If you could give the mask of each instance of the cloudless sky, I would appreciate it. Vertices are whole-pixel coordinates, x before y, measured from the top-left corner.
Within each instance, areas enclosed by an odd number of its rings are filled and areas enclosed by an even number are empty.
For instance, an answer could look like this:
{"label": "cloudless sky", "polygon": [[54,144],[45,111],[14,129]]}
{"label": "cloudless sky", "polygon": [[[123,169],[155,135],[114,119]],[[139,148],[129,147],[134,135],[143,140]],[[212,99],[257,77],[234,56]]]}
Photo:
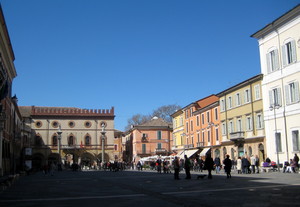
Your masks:
{"label": "cloudless sky", "polygon": [[115,106],[115,128],[123,131],[129,118],[138,113],[147,115],[160,106],[172,104],[183,106],[212,94],[218,93],[260,73],[260,60],[257,40],[250,36],[297,5],[300,0],[157,0],[0,0],[5,17],[16,59],[14,63],[18,74],[13,83],[13,94],[17,95],[20,106],[52,106],[75,107],[91,109],[108,109]]}

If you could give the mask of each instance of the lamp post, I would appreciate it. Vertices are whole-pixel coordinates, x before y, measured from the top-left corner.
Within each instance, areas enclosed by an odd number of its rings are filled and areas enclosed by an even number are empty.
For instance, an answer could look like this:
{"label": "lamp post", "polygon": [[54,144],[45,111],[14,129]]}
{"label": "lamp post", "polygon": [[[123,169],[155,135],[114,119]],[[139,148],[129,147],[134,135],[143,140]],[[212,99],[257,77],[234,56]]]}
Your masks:
{"label": "lamp post", "polygon": [[58,166],[62,165],[61,164],[61,133],[62,135],[61,125],[59,125],[59,128],[57,132],[58,136],[58,153],[59,155]]}
{"label": "lamp post", "polygon": [[102,163],[104,164],[105,159],[104,158],[105,152],[104,154],[105,146],[104,148],[105,142],[105,138],[106,130],[105,132],[106,123],[105,122],[101,122],[101,125],[102,129],[101,133],[102,137],[101,135],[102,141]]}
{"label": "lamp post", "polygon": [[279,146],[278,137],[279,135],[277,131],[276,113],[276,110],[280,108],[281,106],[277,103],[273,103],[275,104],[270,105],[270,108],[269,106],[270,111],[274,111],[274,115],[275,129],[275,141],[276,145],[277,161],[277,165],[278,171],[280,171],[279,160]]}

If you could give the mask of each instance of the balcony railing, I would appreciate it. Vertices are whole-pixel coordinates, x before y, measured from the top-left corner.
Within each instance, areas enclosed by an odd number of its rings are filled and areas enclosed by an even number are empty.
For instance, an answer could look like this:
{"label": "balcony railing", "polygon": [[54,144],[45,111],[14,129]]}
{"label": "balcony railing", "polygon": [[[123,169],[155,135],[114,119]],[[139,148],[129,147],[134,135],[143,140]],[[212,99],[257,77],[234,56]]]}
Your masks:
{"label": "balcony railing", "polygon": [[204,147],[204,142],[197,142],[197,147]]}
{"label": "balcony railing", "polygon": [[166,153],[168,151],[164,148],[156,148],[155,151],[157,153]]}
{"label": "balcony railing", "polygon": [[245,132],[240,132],[242,131],[238,132],[234,132],[230,133],[230,139],[233,140],[240,139],[244,139],[245,137]]}
{"label": "balcony railing", "polygon": [[190,144],[188,145],[184,145],[184,147],[185,149],[194,148],[194,144]]}

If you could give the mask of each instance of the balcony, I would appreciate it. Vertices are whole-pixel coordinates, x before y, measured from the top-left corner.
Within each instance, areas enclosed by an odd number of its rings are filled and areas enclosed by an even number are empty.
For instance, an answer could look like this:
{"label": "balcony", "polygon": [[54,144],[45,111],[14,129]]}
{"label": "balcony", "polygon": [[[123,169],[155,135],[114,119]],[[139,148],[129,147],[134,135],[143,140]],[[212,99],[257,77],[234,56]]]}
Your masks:
{"label": "balcony", "polygon": [[166,154],[167,152],[168,151],[164,148],[156,148],[155,151],[156,154]]}
{"label": "balcony", "polygon": [[184,145],[184,149],[194,148],[194,144],[190,144],[188,145]]}
{"label": "balcony", "polygon": [[238,132],[234,132],[230,133],[230,140],[233,141],[240,141],[245,139],[245,132],[240,132],[242,131]]}
{"label": "balcony", "polygon": [[204,142],[197,142],[197,147],[204,147]]}

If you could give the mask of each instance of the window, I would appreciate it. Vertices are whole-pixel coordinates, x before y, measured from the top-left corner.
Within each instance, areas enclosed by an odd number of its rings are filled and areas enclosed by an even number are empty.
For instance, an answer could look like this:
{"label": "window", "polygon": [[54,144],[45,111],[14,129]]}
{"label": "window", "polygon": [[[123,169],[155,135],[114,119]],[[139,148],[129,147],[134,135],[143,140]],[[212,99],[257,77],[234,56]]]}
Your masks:
{"label": "window", "polygon": [[267,60],[266,58],[267,64],[267,69],[268,73],[270,73],[279,69],[278,53],[278,49],[275,49],[273,50],[268,53],[267,54]]}
{"label": "window", "polygon": [[246,89],[245,92],[244,102],[247,103],[249,103],[251,101],[251,97],[250,90],[248,89]]}
{"label": "window", "polygon": [[292,40],[288,42],[283,45],[282,48],[283,65],[284,66],[286,66],[290,64],[295,62],[296,60],[296,49],[295,40]]}
{"label": "window", "polygon": [[118,145],[114,145],[114,150],[117,151],[118,149]]}
{"label": "window", "polygon": [[221,111],[225,111],[225,100],[223,98],[221,101]]}
{"label": "window", "polygon": [[205,114],[207,114],[207,121],[209,124],[210,120],[210,112],[209,111]]}
{"label": "window", "polygon": [[285,86],[286,100],[286,105],[291,104],[299,102],[299,83],[297,82],[293,82]]}
{"label": "window", "polygon": [[270,106],[278,105],[281,106],[281,92],[280,88],[275,88],[269,91]]}
{"label": "window", "polygon": [[57,146],[58,144],[58,140],[57,135],[54,135],[52,138],[52,144],[53,146]]}
{"label": "window", "polygon": [[197,141],[199,144],[200,140],[200,133],[197,133]]}
{"label": "window", "polygon": [[188,110],[185,110],[186,119],[189,118],[188,114]]}
{"label": "window", "polygon": [[191,120],[190,124],[191,130],[189,131],[193,132],[193,121]]}
{"label": "window", "polygon": [[162,139],[162,135],[161,131],[157,131],[157,139],[160,140]]}
{"label": "window", "polygon": [[85,138],[85,145],[89,146],[90,144],[91,146],[91,137],[88,135],[86,135]]}
{"label": "window", "polygon": [[199,114],[196,118],[197,127],[198,126],[200,125],[199,116]]}
{"label": "window", "polygon": [[222,122],[222,135],[226,135],[226,123],[224,122]]}
{"label": "window", "polygon": [[157,147],[158,149],[162,149],[162,144],[161,143],[157,143]]}
{"label": "window", "polygon": [[232,107],[232,97],[230,97],[232,96],[228,97],[228,109],[231,109]]}
{"label": "window", "polygon": [[180,126],[183,126],[183,116],[180,116]]}
{"label": "window", "polygon": [[259,84],[254,86],[255,96],[255,100],[256,100],[260,99],[260,95],[261,97],[260,92],[260,85]]}
{"label": "window", "polygon": [[247,120],[246,126],[246,130],[248,131],[252,130],[252,120],[251,116],[247,116],[246,120]]}
{"label": "window", "polygon": [[201,114],[202,118],[202,124],[204,124],[204,114]]}
{"label": "window", "polygon": [[205,132],[203,130],[202,135],[202,140],[204,143],[205,137]]}
{"label": "window", "polygon": [[219,141],[219,129],[217,128],[216,127],[215,132],[216,141]]}
{"label": "window", "polygon": [[218,108],[215,108],[215,120],[218,120]]}
{"label": "window", "polygon": [[189,132],[188,121],[186,124],[186,132],[188,133]]}
{"label": "window", "polygon": [[230,133],[234,132],[234,124],[232,120],[230,122],[229,120],[228,132]]}
{"label": "window", "polygon": [[72,135],[71,134],[68,138],[68,144],[69,146],[73,146],[74,144],[74,136]]}
{"label": "window", "polygon": [[75,126],[75,122],[74,121],[70,121],[68,124],[70,128],[73,128]]}
{"label": "window", "polygon": [[277,154],[278,152],[282,152],[281,138],[281,134],[282,133],[278,132],[276,133],[275,134],[276,149]]}
{"label": "window", "polygon": [[36,123],[35,121],[35,126],[38,128],[42,127],[42,122],[41,121],[37,121]]}
{"label": "window", "polygon": [[146,154],[146,144],[142,144],[142,154]]}
{"label": "window", "polygon": [[209,130],[207,134],[208,134],[208,142],[212,141],[211,140],[211,132]]}
{"label": "window", "polygon": [[260,113],[256,115],[256,125],[257,129],[262,129],[263,127],[263,122],[262,113],[261,115]]}
{"label": "window", "polygon": [[239,93],[237,93],[236,96],[236,106],[240,106],[241,104],[241,98]]}
{"label": "window", "polygon": [[237,121],[237,131],[240,132],[242,131],[242,121],[243,120],[239,119]]}
{"label": "window", "polygon": [[57,121],[53,121],[52,123],[52,127],[55,128],[56,128],[60,125],[59,124]]}
{"label": "window", "polygon": [[86,128],[90,128],[92,125],[90,121],[86,121],[84,124]]}
{"label": "window", "polygon": [[292,130],[292,135],[293,147],[293,151],[299,151],[300,149],[299,135],[299,131],[298,130],[294,130],[293,132]]}

